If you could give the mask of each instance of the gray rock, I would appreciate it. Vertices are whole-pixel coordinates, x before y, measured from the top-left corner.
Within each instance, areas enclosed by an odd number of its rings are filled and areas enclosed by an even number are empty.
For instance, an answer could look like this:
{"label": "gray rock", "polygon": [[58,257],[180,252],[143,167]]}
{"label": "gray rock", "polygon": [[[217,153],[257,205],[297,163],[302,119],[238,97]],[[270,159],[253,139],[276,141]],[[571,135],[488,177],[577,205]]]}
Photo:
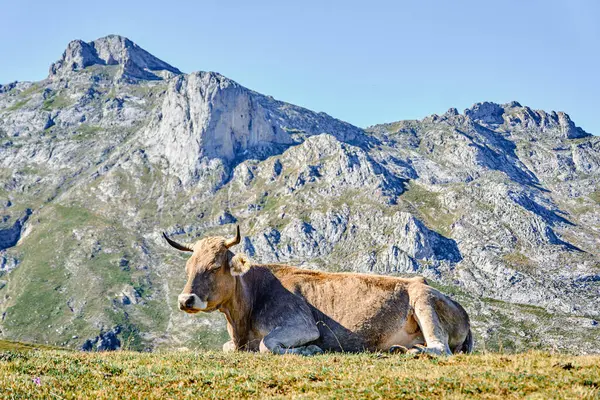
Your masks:
{"label": "gray rock", "polygon": [[237,222],[237,220],[233,215],[226,211],[222,212],[217,218],[217,224],[221,225],[230,224]]}
{"label": "gray rock", "polygon": [[144,80],[152,80],[170,77],[181,73],[178,69],[160,60],[144,50],[128,39],[117,35],[110,35],[88,43],[79,40],[75,40],[69,43],[61,59],[51,65],[49,78],[63,77],[92,65],[115,65],[119,67],[117,79]]}
{"label": "gray rock", "polygon": [[293,132],[302,132],[307,136],[328,132],[345,141],[359,140],[362,135],[362,130],[328,116],[278,101],[249,90],[231,80],[213,72],[200,72],[178,77],[171,81],[161,107],[154,115],[144,134],[148,153],[153,161],[163,159],[167,161],[172,171],[185,183],[196,183],[212,166],[204,160],[217,158],[230,162],[236,159],[253,158],[264,158],[278,153],[296,142]]}
{"label": "gray rock", "polygon": [[32,209],[26,209],[25,213],[18,219],[14,223],[11,228],[0,230],[0,251],[15,246],[21,237],[24,226],[32,212]]}
{"label": "gray rock", "polygon": [[470,108],[465,110],[465,115],[475,121],[480,122],[486,124],[501,124],[504,122],[503,115],[506,111],[501,106],[495,103],[487,102],[478,103]]}
{"label": "gray rock", "polygon": [[102,332],[97,336],[93,338],[86,340],[81,347],[81,350],[86,351],[113,351],[117,350],[121,347],[121,343],[117,336],[121,331],[121,326],[117,326],[111,330],[106,332]]}

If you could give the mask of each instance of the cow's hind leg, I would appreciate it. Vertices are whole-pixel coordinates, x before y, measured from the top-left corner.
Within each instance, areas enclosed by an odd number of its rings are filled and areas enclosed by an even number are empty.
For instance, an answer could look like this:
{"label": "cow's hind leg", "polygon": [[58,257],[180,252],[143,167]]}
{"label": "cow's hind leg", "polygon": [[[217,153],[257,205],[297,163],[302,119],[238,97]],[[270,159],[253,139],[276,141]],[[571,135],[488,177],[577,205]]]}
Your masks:
{"label": "cow's hind leg", "polygon": [[403,354],[408,352],[408,348],[404,346],[400,345],[394,345],[390,347],[389,352],[393,354]]}
{"label": "cow's hind leg", "polygon": [[452,354],[448,344],[448,334],[442,324],[433,304],[436,299],[431,296],[425,295],[416,300],[414,307],[415,313],[415,317],[417,321],[425,339],[426,346],[416,345],[408,351],[415,354],[424,353],[434,355],[450,355]]}
{"label": "cow's hind leg", "polygon": [[276,354],[296,354],[309,356],[323,353],[322,349],[315,345],[306,345],[306,344],[319,338],[320,334],[315,325],[314,329],[302,329],[294,327],[278,327],[274,329],[267,335],[263,339],[260,344],[259,348],[261,352],[268,352]]}

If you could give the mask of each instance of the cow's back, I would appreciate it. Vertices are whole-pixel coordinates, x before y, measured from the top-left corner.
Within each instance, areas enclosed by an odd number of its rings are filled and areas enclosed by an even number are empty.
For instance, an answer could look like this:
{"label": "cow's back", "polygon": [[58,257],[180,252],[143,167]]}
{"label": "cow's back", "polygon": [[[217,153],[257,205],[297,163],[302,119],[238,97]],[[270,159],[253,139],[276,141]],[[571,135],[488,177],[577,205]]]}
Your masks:
{"label": "cow's back", "polygon": [[375,350],[381,348],[381,344],[393,341],[393,335],[403,334],[406,329],[410,332],[418,329],[409,304],[409,290],[415,285],[424,285],[424,280],[420,278],[407,279],[374,275],[343,273],[327,273],[273,265],[273,272],[288,290],[306,299],[310,306],[321,334],[320,345],[326,349],[348,351]]}

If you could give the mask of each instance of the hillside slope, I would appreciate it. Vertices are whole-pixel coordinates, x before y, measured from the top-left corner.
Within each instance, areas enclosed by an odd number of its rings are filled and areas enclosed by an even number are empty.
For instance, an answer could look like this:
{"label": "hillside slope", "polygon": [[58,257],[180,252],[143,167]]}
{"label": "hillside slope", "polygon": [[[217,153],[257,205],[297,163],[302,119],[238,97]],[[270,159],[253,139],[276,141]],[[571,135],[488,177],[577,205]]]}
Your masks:
{"label": "hillside slope", "polygon": [[120,36],[111,36],[89,43],[74,41],[52,67],[48,78],[37,83],[19,82],[0,86],[0,331],[7,338],[89,349],[124,348],[137,349],[217,347],[225,340],[224,319],[218,314],[191,316],[177,311],[176,298],[184,283],[184,257],[171,251],[159,236],[163,230],[183,241],[210,234],[230,235],[239,223],[246,238],[238,248],[260,262],[287,262],[311,268],[391,274],[421,274],[465,305],[472,318],[479,348],[549,348],[596,354],[600,315],[600,139],[581,130],[563,113],[537,111],[517,104],[478,103],[461,114],[452,109],[443,115],[374,126],[364,130],[333,118],[256,93],[213,71],[184,74]]}

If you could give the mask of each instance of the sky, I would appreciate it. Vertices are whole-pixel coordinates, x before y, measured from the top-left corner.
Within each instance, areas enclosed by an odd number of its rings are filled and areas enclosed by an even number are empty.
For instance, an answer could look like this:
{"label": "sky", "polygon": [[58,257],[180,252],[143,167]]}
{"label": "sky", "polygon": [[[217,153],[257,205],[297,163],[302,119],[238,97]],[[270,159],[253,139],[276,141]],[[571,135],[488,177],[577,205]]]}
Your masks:
{"label": "sky", "polygon": [[41,80],[47,76],[49,65],[60,57],[70,40],[79,39],[90,41],[109,34],[119,34],[127,37],[154,55],[185,72],[217,71],[249,88],[288,102],[326,113],[362,127],[405,119],[417,119],[455,107],[461,111],[477,102],[488,101],[503,103],[515,100],[532,108],[568,112],[576,124],[591,133],[600,135],[600,0],[446,1],[352,1],[228,1],[134,1],[130,0],[91,2],[56,0],[52,1],[0,0],[0,83]]}

